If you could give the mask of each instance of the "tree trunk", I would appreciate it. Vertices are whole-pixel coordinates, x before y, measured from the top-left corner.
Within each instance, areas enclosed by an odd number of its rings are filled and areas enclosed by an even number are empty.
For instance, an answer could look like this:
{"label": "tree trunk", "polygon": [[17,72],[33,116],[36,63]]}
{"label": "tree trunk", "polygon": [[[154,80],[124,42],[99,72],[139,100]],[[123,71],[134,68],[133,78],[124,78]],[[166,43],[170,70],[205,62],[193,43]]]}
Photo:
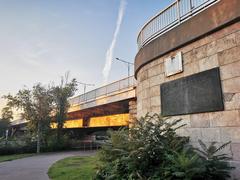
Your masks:
{"label": "tree trunk", "polygon": [[37,153],[39,154],[40,153],[40,149],[41,143],[40,144],[41,139],[40,134],[40,122],[38,122],[37,133]]}

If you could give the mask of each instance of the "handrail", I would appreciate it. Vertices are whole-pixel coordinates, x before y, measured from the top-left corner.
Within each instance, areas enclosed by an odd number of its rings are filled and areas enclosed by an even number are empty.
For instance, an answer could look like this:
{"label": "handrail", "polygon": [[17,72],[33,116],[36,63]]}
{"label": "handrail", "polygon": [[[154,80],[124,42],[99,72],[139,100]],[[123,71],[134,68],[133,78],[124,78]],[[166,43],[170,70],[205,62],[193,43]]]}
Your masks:
{"label": "handrail", "polygon": [[94,100],[102,96],[105,96],[115,92],[119,91],[132,87],[134,87],[136,83],[134,76],[129,76],[129,77],[116,81],[104,86],[98,88],[88,92],[69,99],[69,102],[71,106],[77,105],[91,100]]}
{"label": "handrail", "polygon": [[147,44],[156,38],[165,33],[171,29],[177,26],[188,19],[205,9],[212,5],[212,4],[217,2],[220,0],[176,0],[176,1],[163,10],[153,17],[146,23],[144,25],[141,29],[138,35],[137,40],[138,48],[140,49]]}

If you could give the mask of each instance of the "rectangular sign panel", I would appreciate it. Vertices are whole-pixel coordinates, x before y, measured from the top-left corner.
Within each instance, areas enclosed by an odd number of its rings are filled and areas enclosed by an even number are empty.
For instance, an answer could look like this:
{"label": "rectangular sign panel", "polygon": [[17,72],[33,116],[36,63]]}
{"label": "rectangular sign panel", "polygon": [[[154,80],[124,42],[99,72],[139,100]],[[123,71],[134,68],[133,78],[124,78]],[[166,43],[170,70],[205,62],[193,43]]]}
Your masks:
{"label": "rectangular sign panel", "polygon": [[161,111],[163,116],[179,115],[196,113],[205,112],[219,111],[224,110],[221,85],[220,77],[219,68],[215,68],[210,70],[209,70],[196,74],[169,82],[161,84],[160,88],[161,92]]}

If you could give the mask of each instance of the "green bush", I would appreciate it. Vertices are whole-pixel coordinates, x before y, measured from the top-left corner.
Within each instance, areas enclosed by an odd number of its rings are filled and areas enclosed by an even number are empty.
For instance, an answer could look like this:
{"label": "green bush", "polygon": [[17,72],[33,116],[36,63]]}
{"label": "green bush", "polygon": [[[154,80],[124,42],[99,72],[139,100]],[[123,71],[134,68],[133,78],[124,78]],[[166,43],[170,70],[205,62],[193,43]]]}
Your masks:
{"label": "green bush", "polygon": [[6,142],[5,140],[0,142],[0,155],[6,155],[15,154],[30,153],[34,153],[36,150],[36,142],[30,142],[26,143],[25,141],[14,139],[12,139]]}
{"label": "green bush", "polygon": [[[5,139],[1,140],[0,141],[0,155],[23,154],[21,153],[35,153],[37,145],[36,140],[35,138],[32,138],[27,135],[25,135],[20,137],[14,138],[10,138],[6,143]],[[49,135],[46,142],[43,142],[41,148],[41,152],[51,152],[58,151],[69,150],[71,149],[70,142],[70,141],[67,135],[62,136],[62,138],[60,138],[60,142],[57,142],[55,133],[51,135]]]}
{"label": "green bush", "polygon": [[68,136],[66,135],[61,136],[61,137],[58,142],[57,140],[57,136],[55,133],[51,135],[47,138],[47,142],[43,144],[42,151],[45,152],[51,152],[58,151],[67,150],[71,149],[70,142],[70,140]]}
{"label": "green bush", "polygon": [[[216,153],[227,145],[227,143],[219,148],[216,148],[213,143],[207,148],[201,141],[200,144],[205,148],[201,150],[194,149],[189,143],[189,137],[181,137],[176,134],[176,130],[185,125],[178,125],[181,120],[170,121],[169,119],[165,119],[156,114],[152,116],[147,115],[139,120],[129,129],[124,128],[118,131],[113,131],[109,132],[109,138],[98,155],[100,163],[95,179],[100,180],[130,179],[128,180],[141,179],[186,180],[195,180],[205,179],[209,180],[220,179],[225,179],[229,176],[231,168],[226,160],[228,160],[225,154],[220,155],[216,155]],[[208,149],[215,149],[213,151]]]}

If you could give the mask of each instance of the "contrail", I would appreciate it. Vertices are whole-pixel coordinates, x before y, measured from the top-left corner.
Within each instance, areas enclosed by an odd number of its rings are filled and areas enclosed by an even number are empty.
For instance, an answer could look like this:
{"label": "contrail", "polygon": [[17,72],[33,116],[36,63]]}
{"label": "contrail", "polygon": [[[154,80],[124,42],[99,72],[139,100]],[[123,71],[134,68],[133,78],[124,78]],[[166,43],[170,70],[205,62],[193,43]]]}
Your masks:
{"label": "contrail", "polygon": [[126,6],[126,0],[121,0],[119,8],[117,21],[116,24],[116,28],[114,32],[113,38],[109,48],[108,49],[106,53],[106,58],[105,65],[102,72],[104,77],[104,82],[106,85],[108,78],[111,68],[113,56],[113,51],[114,51],[117,38],[117,37],[119,33],[120,28],[124,14]]}

